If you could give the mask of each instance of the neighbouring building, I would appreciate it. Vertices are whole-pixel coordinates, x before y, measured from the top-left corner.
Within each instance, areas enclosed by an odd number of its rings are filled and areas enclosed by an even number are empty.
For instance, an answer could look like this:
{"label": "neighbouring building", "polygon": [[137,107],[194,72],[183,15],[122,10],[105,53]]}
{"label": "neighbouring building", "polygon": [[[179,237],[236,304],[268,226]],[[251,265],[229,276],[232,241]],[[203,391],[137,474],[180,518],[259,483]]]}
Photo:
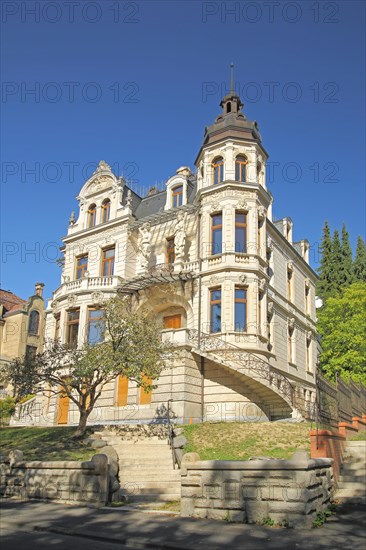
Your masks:
{"label": "neighbouring building", "polygon": [[[137,308],[143,307],[160,320],[164,337],[172,339],[183,350],[178,359],[164,370],[153,393],[148,394],[123,378],[118,378],[105,389],[89,421],[93,423],[158,421],[166,416],[168,401],[177,422],[208,420],[274,420],[299,415],[308,416],[315,399],[316,350],[315,311],[315,274],[309,264],[309,244],[307,240],[293,241],[293,223],[290,217],[275,221],[272,215],[272,196],[266,185],[266,163],[269,156],[263,146],[257,123],[249,121],[243,112],[241,99],[232,91],[221,100],[222,111],[213,124],[205,129],[203,142],[195,161],[195,171],[183,165],[167,182],[163,192],[152,188],[146,197],[139,197],[103,160],[79,193],[79,213],[71,215],[67,233],[63,240],[63,268],[61,285],[55,291],[46,311],[46,336],[71,344],[98,340],[97,322],[102,314],[104,300],[119,293],[132,294]],[[33,421],[49,424],[72,424],[78,421],[78,413],[73,404],[61,397],[49,395],[35,398]]]}
{"label": "neighbouring building", "polygon": [[[35,294],[31,296],[27,300],[21,298],[8,290],[0,289],[0,361],[3,365],[8,363],[17,358],[22,358],[27,354],[34,354],[42,351],[44,342],[45,317],[44,312],[43,287],[44,283],[36,283],[35,288]],[[0,395],[11,395],[12,389],[7,380],[0,380]]]}

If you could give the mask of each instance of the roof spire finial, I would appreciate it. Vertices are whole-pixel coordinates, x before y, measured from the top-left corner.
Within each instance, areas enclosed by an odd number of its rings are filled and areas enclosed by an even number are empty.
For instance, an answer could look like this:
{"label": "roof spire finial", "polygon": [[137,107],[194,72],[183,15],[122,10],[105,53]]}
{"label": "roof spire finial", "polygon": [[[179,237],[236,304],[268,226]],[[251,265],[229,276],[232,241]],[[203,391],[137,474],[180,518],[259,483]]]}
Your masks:
{"label": "roof spire finial", "polygon": [[230,93],[233,94],[234,92],[234,86],[235,88],[234,81],[234,64],[235,63],[231,62],[230,67]]}

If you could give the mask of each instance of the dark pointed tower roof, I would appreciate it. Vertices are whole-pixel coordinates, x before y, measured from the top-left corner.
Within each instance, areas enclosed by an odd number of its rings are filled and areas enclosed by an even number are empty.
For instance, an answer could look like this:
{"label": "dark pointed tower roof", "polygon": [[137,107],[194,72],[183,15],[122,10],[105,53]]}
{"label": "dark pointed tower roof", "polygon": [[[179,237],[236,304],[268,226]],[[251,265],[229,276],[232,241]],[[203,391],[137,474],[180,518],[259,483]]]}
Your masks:
{"label": "dark pointed tower roof", "polygon": [[233,88],[233,77],[231,80],[231,90],[228,94],[224,96],[220,103],[222,111],[213,124],[205,128],[204,140],[196,160],[200,157],[202,150],[205,146],[210,145],[228,138],[232,138],[242,140],[248,142],[256,142],[261,145],[261,138],[257,122],[248,120],[246,116],[242,111],[243,103]]}

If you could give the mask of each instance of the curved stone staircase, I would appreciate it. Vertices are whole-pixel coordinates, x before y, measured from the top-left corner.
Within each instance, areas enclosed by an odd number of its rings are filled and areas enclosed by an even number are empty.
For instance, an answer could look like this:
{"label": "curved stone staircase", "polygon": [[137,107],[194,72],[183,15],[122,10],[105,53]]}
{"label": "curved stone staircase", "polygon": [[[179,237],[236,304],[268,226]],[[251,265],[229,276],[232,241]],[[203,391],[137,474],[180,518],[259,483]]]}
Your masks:
{"label": "curved stone staircase", "polygon": [[244,350],[217,337],[189,329],[189,339],[192,344],[192,352],[218,363],[245,381],[246,385],[258,404],[261,403],[263,408],[271,420],[277,420],[292,417],[302,420],[302,411],[305,410],[304,403],[297,393],[296,389],[284,375],[274,370],[267,362],[250,352]]}

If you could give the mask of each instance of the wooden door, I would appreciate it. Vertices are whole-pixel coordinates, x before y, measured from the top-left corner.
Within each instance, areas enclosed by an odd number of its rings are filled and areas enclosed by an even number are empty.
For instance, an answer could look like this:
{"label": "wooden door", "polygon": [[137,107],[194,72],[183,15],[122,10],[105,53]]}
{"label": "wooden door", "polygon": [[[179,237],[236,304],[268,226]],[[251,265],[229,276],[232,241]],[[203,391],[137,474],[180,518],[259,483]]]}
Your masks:
{"label": "wooden door", "polygon": [[[140,405],[150,404],[152,399],[152,391],[148,392],[145,392],[144,388],[142,386],[140,389]],[[147,383],[152,384],[152,380],[151,378],[144,375],[143,379],[144,379]]]}
{"label": "wooden door", "polygon": [[120,407],[125,406],[127,405],[128,397],[128,378],[123,376],[118,376],[117,396],[116,405]]}
{"label": "wooden door", "polygon": [[58,410],[57,423],[60,425],[69,423],[68,422],[68,416],[70,403],[70,399],[66,394],[62,392],[63,388],[62,389],[61,385],[59,389],[60,391]]}
{"label": "wooden door", "polygon": [[164,329],[177,329],[181,328],[181,316],[182,315],[178,314],[177,315],[173,315],[164,317],[163,319]]}

